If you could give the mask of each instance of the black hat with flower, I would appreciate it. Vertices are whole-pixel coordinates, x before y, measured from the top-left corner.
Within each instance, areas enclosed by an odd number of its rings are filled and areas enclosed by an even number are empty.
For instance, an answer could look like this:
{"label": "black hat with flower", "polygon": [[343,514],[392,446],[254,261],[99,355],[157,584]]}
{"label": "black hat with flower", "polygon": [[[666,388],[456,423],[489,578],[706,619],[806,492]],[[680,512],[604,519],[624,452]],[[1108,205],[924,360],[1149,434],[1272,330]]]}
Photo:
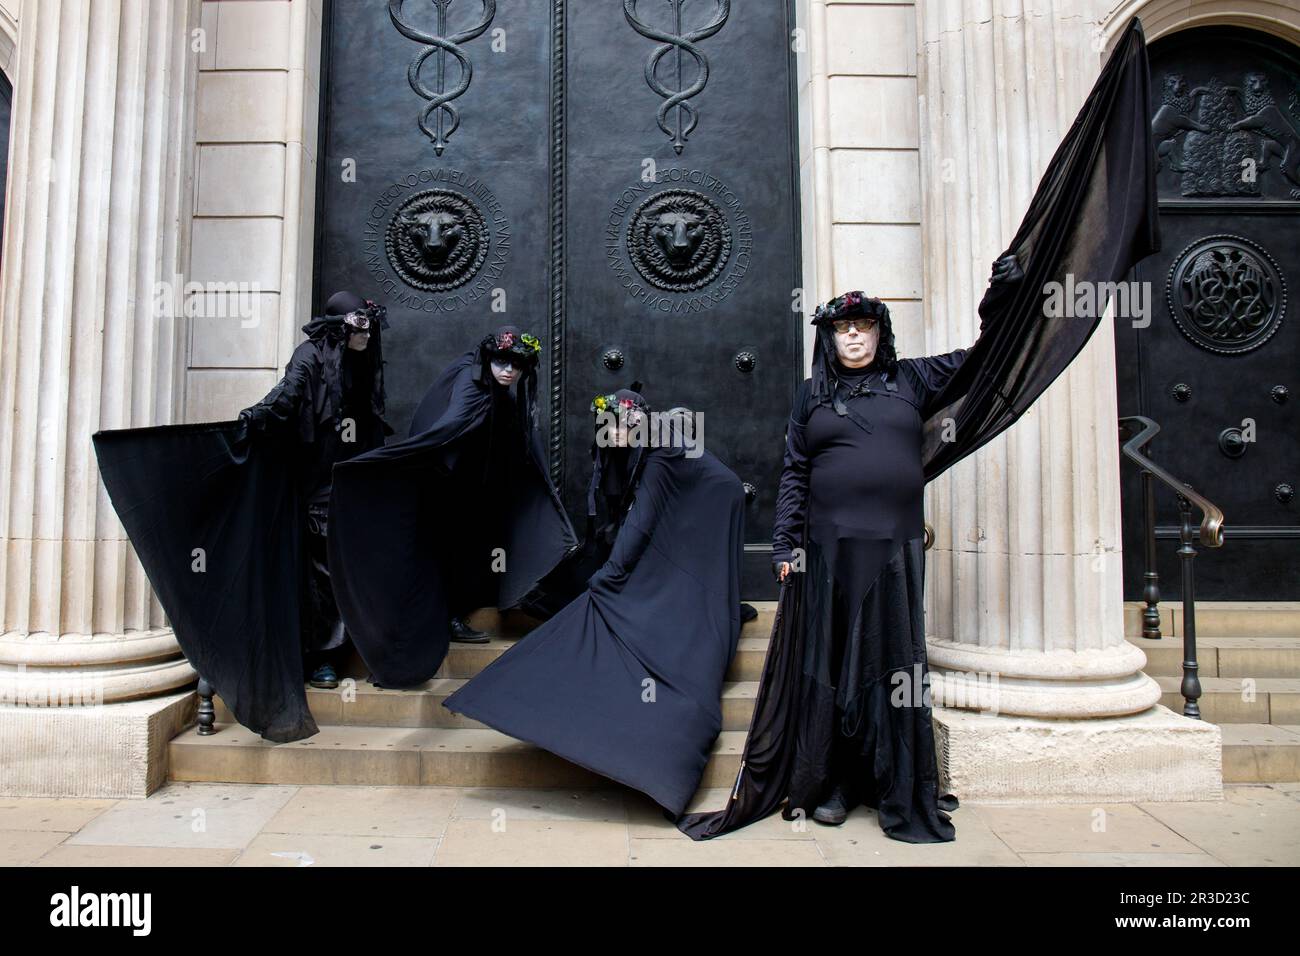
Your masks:
{"label": "black hat with flower", "polygon": [[516,326],[502,326],[482,340],[481,347],[484,353],[492,359],[508,362],[523,369],[531,369],[537,366],[541,351],[541,341],[534,335],[528,332],[521,332]]}
{"label": "black hat with flower", "polygon": [[650,408],[643,396],[639,393],[640,383],[636,381],[631,387],[617,390],[614,392],[595,396],[589,409],[594,413],[599,414],[603,412],[622,412],[634,410],[644,414],[649,412]]}
{"label": "black hat with flower", "polygon": [[[343,411],[342,393],[345,385],[354,388],[358,376],[367,377],[372,413],[382,420],[385,413],[386,400],[381,332],[388,327],[386,307],[349,291],[341,289],[330,296],[321,315],[313,317],[301,330],[319,348],[323,361],[322,371],[326,392],[326,401],[318,408],[323,420],[330,417],[336,425],[342,419]],[[359,333],[368,334],[368,343],[364,352],[351,352],[346,347],[350,336]]]}

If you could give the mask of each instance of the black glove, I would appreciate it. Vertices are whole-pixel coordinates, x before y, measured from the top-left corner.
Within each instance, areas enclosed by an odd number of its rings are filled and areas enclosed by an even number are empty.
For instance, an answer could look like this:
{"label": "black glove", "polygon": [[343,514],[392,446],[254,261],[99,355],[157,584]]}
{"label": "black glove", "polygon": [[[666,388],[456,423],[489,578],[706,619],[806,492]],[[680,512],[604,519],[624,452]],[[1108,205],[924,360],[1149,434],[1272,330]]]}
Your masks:
{"label": "black glove", "polygon": [[265,406],[257,405],[244,409],[239,413],[238,420],[242,423],[247,424],[249,431],[260,433],[265,430],[268,411]]}
{"label": "black glove", "polygon": [[1020,281],[1024,278],[1024,274],[1014,254],[1008,254],[995,261],[992,265],[990,283],[1011,283]]}

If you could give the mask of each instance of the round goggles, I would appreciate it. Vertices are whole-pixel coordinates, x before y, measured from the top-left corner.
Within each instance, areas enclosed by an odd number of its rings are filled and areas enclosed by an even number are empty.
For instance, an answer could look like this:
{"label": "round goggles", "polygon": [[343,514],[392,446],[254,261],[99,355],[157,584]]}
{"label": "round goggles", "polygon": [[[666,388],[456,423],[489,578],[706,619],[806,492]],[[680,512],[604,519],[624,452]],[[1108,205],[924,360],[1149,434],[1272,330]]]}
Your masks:
{"label": "round goggles", "polygon": [[364,311],[355,311],[344,314],[343,318],[344,324],[350,329],[360,332],[369,332],[371,325],[371,317],[369,313]]}

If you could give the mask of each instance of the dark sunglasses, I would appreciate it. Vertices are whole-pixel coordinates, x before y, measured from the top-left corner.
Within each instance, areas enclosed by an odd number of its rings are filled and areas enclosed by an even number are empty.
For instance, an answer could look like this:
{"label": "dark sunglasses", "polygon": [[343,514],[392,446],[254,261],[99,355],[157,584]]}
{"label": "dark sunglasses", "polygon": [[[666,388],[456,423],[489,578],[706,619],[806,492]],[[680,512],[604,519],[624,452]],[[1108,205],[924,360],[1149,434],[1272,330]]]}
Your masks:
{"label": "dark sunglasses", "polygon": [[848,318],[834,320],[832,324],[836,332],[843,334],[849,332],[850,327],[856,327],[860,332],[868,333],[875,329],[878,323],[876,318],[867,316]]}

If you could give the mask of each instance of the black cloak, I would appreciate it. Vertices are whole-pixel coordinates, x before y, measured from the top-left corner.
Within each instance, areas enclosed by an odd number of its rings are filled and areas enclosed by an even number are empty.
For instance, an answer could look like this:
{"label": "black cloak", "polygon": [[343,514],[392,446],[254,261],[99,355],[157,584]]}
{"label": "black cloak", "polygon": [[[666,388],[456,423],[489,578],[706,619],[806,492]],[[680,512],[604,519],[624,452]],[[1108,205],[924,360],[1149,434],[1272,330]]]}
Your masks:
{"label": "black cloak", "polygon": [[739,587],[743,546],[744,490],[736,475],[707,451],[679,438],[667,447],[642,447],[641,464],[633,478],[631,505],[618,530],[610,557],[575,601],[526,636],[444,702],[448,708],[647,794],[676,817],[694,794],[721,726],[720,690],[739,637]]}
{"label": "black cloak", "polygon": [[[342,314],[363,300],[342,292],[327,304],[327,314],[303,326],[309,338],[296,348],[276,388],[237,421],[104,431],[92,436],[104,485],[187,659],[212,686],[239,723],[277,743],[309,737],[319,730],[306,703],[303,674],[304,624],[310,605],[305,543],[307,505],[336,459],[382,444],[385,431],[381,322],[374,322],[367,351],[346,355]],[[356,441],[339,443],[344,417],[352,419]]]}
{"label": "black cloak", "polygon": [[519,341],[518,330],[507,326],[450,365],[431,386],[415,412],[409,438],[341,464],[335,469],[330,512],[329,554],[336,600],[353,641],[377,685],[411,688],[433,677],[449,649],[449,618],[485,605],[505,609],[517,607],[578,542],[546,467],[536,423],[535,367],[509,389],[496,383],[490,368],[494,339],[508,331]]}
{"label": "black cloak", "polygon": [[[619,529],[629,507],[645,448],[605,446],[593,439],[591,447],[592,473],[589,483],[584,537],[581,548],[574,551],[544,580],[530,597],[523,609],[538,620],[548,620],[586,590],[589,580],[608,560]],[[639,392],[641,382],[634,383],[613,393],[613,398],[630,400],[644,412],[650,412]]]}
{"label": "black cloak", "polygon": [[[1086,343],[1099,319],[1045,316],[1048,282],[1114,282],[1125,278],[1136,262],[1160,248],[1147,60],[1141,25],[1132,20],[1049,165],[1016,236],[1003,256],[1013,255],[1024,274],[1019,281],[993,281],[980,304],[980,337],[970,350],[911,361],[881,355],[862,381],[870,392],[848,401],[872,431],[833,409],[855,382],[838,392],[833,355],[819,331],[812,378],[801,388],[792,411],[774,547],[777,556],[793,540],[806,548],[806,568],[783,587],[740,772],[724,810],[686,815],[677,826],[694,839],[706,839],[748,824],[786,804],[783,816],[810,812],[823,798],[827,767],[844,762],[843,741],[850,740],[862,784],[861,802],[876,806],[886,835],[915,843],[954,839],[949,816],[956,800],[938,795],[928,693],[922,608],[923,556],[918,497],[921,486],[1010,426],[1063,371]],[[898,484],[890,508],[818,513],[806,469],[799,464],[841,442],[892,445],[888,454],[868,461],[881,484]],[[889,699],[898,692],[915,694],[910,706],[899,707]]]}

